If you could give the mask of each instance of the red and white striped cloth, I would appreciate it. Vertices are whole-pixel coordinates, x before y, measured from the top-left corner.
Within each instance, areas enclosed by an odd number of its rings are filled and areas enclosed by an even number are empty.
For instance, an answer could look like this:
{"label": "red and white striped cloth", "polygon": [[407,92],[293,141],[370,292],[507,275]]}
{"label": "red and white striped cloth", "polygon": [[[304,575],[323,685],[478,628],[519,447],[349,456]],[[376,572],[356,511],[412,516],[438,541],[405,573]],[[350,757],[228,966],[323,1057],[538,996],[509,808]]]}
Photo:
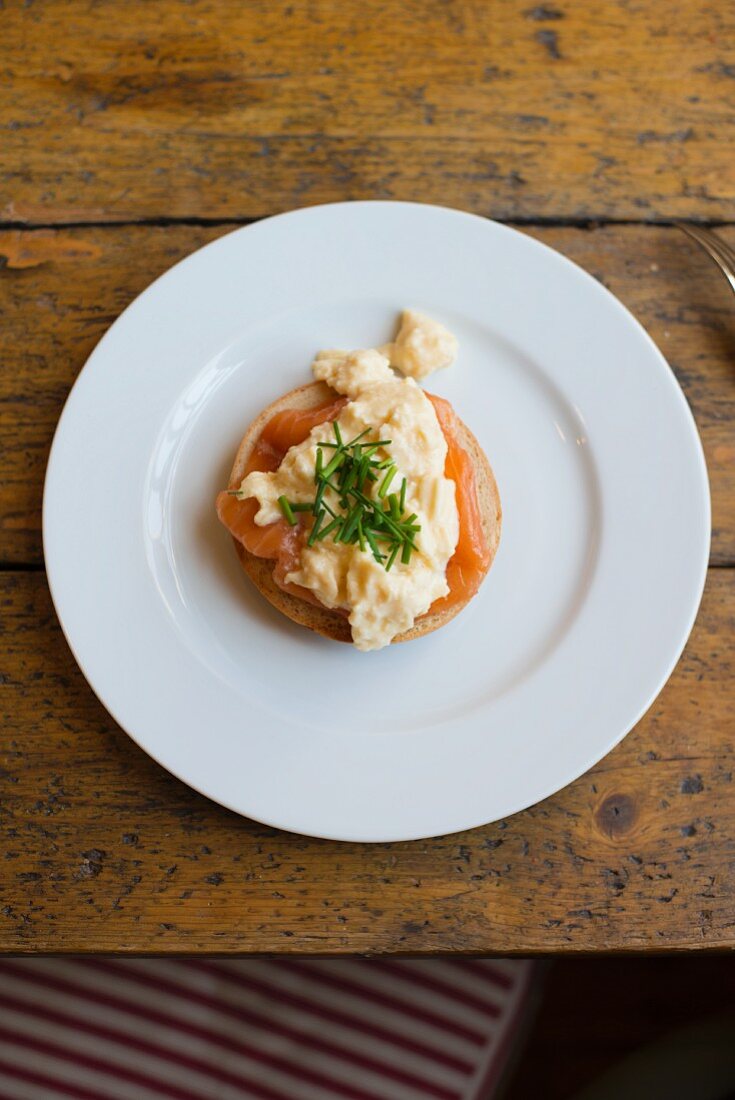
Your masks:
{"label": "red and white striped cloth", "polygon": [[256,1100],[490,1100],[504,1067],[532,977],[532,964],[523,961],[363,960],[314,961],[86,959],[0,960],[0,1100]]}

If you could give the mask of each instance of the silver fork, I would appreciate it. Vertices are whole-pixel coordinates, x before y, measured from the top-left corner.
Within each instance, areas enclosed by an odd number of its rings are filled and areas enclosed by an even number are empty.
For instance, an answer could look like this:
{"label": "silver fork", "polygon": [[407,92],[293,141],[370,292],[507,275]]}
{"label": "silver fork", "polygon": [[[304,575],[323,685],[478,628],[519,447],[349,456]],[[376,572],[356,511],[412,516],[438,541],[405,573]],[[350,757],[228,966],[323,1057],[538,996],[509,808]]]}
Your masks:
{"label": "silver fork", "polygon": [[719,236],[704,228],[676,220],[672,223],[702,246],[718,266],[730,285],[731,289],[735,292],[735,250]]}

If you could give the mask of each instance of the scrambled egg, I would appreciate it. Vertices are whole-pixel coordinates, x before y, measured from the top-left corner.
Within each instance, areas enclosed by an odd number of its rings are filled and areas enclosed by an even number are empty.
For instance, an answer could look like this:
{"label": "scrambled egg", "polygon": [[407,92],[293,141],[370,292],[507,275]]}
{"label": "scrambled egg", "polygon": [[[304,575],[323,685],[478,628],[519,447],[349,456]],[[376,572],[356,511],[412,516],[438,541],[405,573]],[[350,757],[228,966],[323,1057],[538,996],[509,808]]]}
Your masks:
{"label": "scrambled egg", "polygon": [[[390,571],[357,545],[335,543],[330,536],[302,549],[299,567],[287,575],[286,580],[312,590],[325,607],[347,609],[355,646],[361,650],[379,649],[413,625],[435,600],[447,594],[446,568],[459,539],[459,523],[454,482],[444,476],[447,446],[432,404],[413,379],[451,362],[456,352],[456,340],[442,326],[414,312],[405,311],[399,336],[389,349],[390,359],[379,350],[319,352],[311,367],[315,377],[350,399],[337,420],[345,442],[359,435],[366,427],[372,430],[361,442],[391,440],[391,445],[376,452],[376,459],[390,458],[397,465],[396,484],[406,477],[406,512],[416,513],[421,529],[408,565],[397,559]],[[259,502],[255,523],[264,526],[282,517],[277,499],[283,495],[294,504],[313,500],[317,442],[334,440],[332,423],[316,426],[306,440],[288,450],[279,469],[273,473],[252,472],[242,481],[241,492]],[[398,378],[391,369],[391,363],[414,377]],[[337,510],[337,497],[328,490],[327,501]]]}
{"label": "scrambled egg", "polygon": [[458,345],[457,339],[446,327],[415,310],[404,310],[402,316],[401,326],[395,341],[384,349],[390,360],[391,364],[407,376],[421,380],[436,370],[450,366],[456,357]]}

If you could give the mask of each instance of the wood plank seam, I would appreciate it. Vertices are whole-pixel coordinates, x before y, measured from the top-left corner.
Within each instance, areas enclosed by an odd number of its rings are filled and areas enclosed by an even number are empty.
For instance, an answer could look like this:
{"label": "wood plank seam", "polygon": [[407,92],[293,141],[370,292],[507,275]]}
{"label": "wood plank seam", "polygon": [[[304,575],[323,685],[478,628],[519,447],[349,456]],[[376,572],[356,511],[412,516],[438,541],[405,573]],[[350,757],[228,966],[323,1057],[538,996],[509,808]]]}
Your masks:
{"label": "wood plank seam", "polygon": [[[12,230],[19,231],[83,229],[109,229],[139,227],[165,228],[178,226],[185,227],[249,226],[274,215],[264,214],[257,216],[206,217],[189,215],[150,217],[135,219],[107,220],[36,221],[0,220],[0,231]],[[510,227],[531,228],[569,228],[587,230],[618,226],[668,227],[674,223],[668,218],[617,218],[609,217],[517,216],[506,218],[477,215]],[[720,229],[735,226],[735,221],[724,219],[712,219],[696,217],[681,219],[703,228]]]}

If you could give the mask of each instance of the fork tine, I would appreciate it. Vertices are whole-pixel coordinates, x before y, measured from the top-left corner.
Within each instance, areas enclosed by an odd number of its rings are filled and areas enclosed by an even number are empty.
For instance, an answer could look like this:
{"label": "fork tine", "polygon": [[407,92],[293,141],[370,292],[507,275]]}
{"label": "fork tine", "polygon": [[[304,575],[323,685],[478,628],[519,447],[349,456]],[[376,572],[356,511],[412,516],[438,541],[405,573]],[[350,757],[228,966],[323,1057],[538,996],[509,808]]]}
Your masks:
{"label": "fork tine", "polygon": [[696,230],[700,237],[707,240],[712,246],[723,258],[728,263],[731,268],[735,269],[735,252],[728,243],[722,237],[715,233],[702,227],[697,226]]}
{"label": "fork tine", "polygon": [[735,254],[731,250],[729,245],[716,235],[704,229],[690,225],[680,221],[675,221],[674,224],[703,247],[718,266],[728,281],[734,293],[735,291]]}
{"label": "fork tine", "polygon": [[720,243],[724,254],[733,269],[735,269],[735,249],[721,237],[717,234],[717,239]]}
{"label": "fork tine", "polygon": [[704,228],[699,226],[677,221],[674,224],[690,237],[702,246],[712,258],[719,258],[728,263],[725,251],[727,247],[723,241]]}

